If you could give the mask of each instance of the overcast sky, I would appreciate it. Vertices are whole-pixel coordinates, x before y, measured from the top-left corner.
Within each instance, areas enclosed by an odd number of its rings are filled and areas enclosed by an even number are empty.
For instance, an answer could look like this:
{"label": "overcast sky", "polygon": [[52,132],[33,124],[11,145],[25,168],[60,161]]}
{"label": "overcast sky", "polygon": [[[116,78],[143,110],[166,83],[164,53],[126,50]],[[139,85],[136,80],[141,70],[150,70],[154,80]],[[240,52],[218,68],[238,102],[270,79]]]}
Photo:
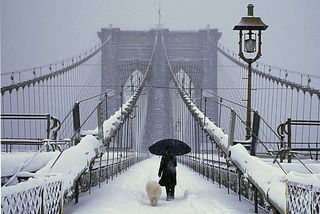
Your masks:
{"label": "overcast sky", "polygon": [[[58,61],[81,52],[93,46],[99,41],[96,32],[103,27],[107,27],[111,24],[124,30],[136,29],[141,30],[150,30],[158,21],[158,14],[159,0],[43,0],[1,0],[1,72],[8,72]],[[318,65],[320,44],[320,0],[258,0],[254,1],[240,0],[162,0],[162,23],[171,30],[197,30],[201,28],[205,28],[207,24],[214,28],[218,28],[223,34],[221,41],[225,46],[237,51],[238,32],[231,30],[247,12],[247,3],[255,4],[254,16],[260,16],[269,27],[263,34],[263,55],[260,61],[277,66],[281,66],[289,69],[319,75]]]}

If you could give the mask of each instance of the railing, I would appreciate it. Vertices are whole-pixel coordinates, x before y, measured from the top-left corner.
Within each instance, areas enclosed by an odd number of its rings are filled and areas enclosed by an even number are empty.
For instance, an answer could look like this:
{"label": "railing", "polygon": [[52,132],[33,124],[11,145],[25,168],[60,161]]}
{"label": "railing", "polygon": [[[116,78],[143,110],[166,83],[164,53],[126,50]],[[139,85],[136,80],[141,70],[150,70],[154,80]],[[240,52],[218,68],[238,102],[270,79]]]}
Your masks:
{"label": "railing", "polygon": [[293,172],[288,175],[286,180],[287,186],[287,191],[286,189],[287,197],[287,208],[286,213],[305,213],[316,214],[320,213],[320,182],[319,175],[310,175],[306,176],[297,172]]}
{"label": "railing", "polygon": [[202,160],[193,156],[184,156],[178,159],[179,162],[187,166],[193,170],[214,183],[217,183],[219,187],[224,186],[229,195],[231,191],[237,194],[240,202],[243,197],[251,201],[254,206],[255,200],[255,196],[257,201],[257,206],[261,209],[271,212],[271,208],[270,205],[260,192],[256,191],[252,183],[238,170],[236,166],[222,157],[219,157],[220,154],[214,154],[213,157],[219,160],[214,160],[210,156],[209,159]]}
{"label": "railing", "polygon": [[[107,118],[108,112],[105,108],[106,114],[103,114],[102,106],[108,107],[108,102],[111,98],[102,94],[96,95],[81,101],[75,103],[73,109],[69,112],[67,117],[73,118],[73,134],[71,138],[74,139],[75,145],[71,150],[62,150],[60,154],[49,167],[49,172],[46,166],[42,173],[53,172],[64,174],[68,174],[66,183],[64,190],[70,197],[66,200],[75,199],[76,204],[79,200],[80,191],[85,191],[95,184],[97,178],[99,182],[104,179],[107,181],[114,176],[126,169],[134,163],[147,157],[145,152],[146,148],[141,144],[145,128],[147,100],[145,96],[141,95],[147,80],[148,74],[152,68],[151,65],[157,39],[156,39],[151,57],[148,66],[139,80],[139,85],[132,87],[131,93],[124,104],[123,102],[125,89],[121,86],[121,91],[112,96],[120,96],[121,105],[117,111]],[[61,169],[61,165],[65,166],[65,162],[71,154],[78,153],[79,166],[68,170]],[[100,99],[87,113],[84,117],[82,113],[86,109],[81,109],[83,102],[99,97]],[[91,120],[95,121],[94,126],[86,127],[86,125]],[[83,153],[84,148],[88,153]],[[132,150],[136,152],[132,156]],[[90,128],[91,130],[85,129]]]}
{"label": "railing", "polygon": [[[91,193],[91,187],[98,186],[100,187],[103,182],[107,183],[112,180],[120,174],[136,163],[141,161],[149,157],[147,154],[137,155],[139,154],[133,154],[127,157],[104,159],[103,161],[100,155],[100,158],[96,158],[92,165],[89,168],[89,170],[84,172],[79,178],[80,183],[79,188],[77,191],[82,192],[87,192]],[[72,189],[70,196],[65,198],[65,203],[66,203],[77,197],[76,189]],[[106,155],[109,156],[111,155]]]}
{"label": "railing", "polygon": [[62,213],[63,205],[63,187],[62,178],[58,176],[54,176],[47,178],[31,179],[27,181],[14,186],[2,187],[1,192],[1,207],[2,213],[14,213],[18,214],[31,213],[42,213],[51,214]]}
{"label": "railing", "polygon": [[[55,117],[49,114],[1,114],[2,123],[3,129],[7,129],[13,134],[10,136],[6,136],[4,131],[2,134],[1,139],[1,150],[5,152],[11,152],[17,150],[31,150],[29,149],[37,150],[41,147],[46,140],[41,139],[48,139],[57,140],[57,134],[60,129],[61,125],[60,121]],[[20,129],[24,129],[20,126],[30,126],[31,121],[38,122],[33,124],[36,126],[34,127],[40,133],[37,138],[29,136],[28,135],[25,130],[23,131]],[[46,130],[40,130],[44,128]],[[21,148],[24,146],[26,148]]]}
{"label": "railing", "polygon": [[[291,118],[287,118],[289,119],[285,122],[279,125],[277,130],[279,135],[280,135],[283,142],[282,143],[281,148],[282,154],[280,155],[280,159],[282,162],[284,158],[287,153],[288,163],[291,163],[292,159],[292,155],[296,157],[296,154],[293,152],[301,152],[299,153],[303,155],[307,155],[312,159],[314,155],[315,156],[315,160],[318,160],[320,151],[319,142],[310,142],[310,139],[306,142],[295,142],[293,139],[292,141],[294,133],[292,129],[293,126],[297,126],[302,127],[301,129],[305,126],[309,126],[309,135],[311,130],[310,131],[311,126],[315,126],[320,127],[320,121],[312,120],[292,120]],[[284,142],[284,140],[287,135],[287,142]],[[295,131],[297,132],[297,128]]]}
{"label": "railing", "polygon": [[293,182],[288,182],[288,213],[305,213],[316,214],[320,212],[320,189],[319,187],[315,187],[312,185],[305,185]]}
{"label": "railing", "polygon": [[[36,120],[34,121],[41,120],[46,121],[46,138],[49,139],[52,137],[54,138],[52,139],[56,139],[57,135],[56,135],[60,128],[61,124],[61,123],[58,118],[55,117],[49,114],[1,114],[1,119],[4,120],[10,120],[11,124],[12,124],[11,120],[16,120],[21,121],[22,119],[25,123],[26,120]],[[19,123],[16,125],[19,126]],[[52,135],[51,137],[51,133],[52,131]],[[10,128],[13,129],[13,127]],[[52,124],[51,122],[52,120]]]}

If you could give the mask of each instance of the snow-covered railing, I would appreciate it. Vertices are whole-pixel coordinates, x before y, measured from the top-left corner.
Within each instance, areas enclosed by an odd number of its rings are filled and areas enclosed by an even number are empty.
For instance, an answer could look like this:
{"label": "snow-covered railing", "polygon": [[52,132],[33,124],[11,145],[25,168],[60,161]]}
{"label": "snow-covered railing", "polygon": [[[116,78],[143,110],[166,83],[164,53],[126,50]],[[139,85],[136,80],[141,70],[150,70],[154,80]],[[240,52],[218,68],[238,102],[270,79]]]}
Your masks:
{"label": "snow-covered railing", "polygon": [[108,120],[104,121],[103,126],[103,134],[104,142],[109,144],[112,138],[125,120],[129,117],[134,108],[143,88],[143,85],[146,79],[146,75],[143,80],[142,84],[133,94],[122,107],[111,116]]}
{"label": "snow-covered railing", "polygon": [[[178,159],[179,162],[189,167],[195,171],[202,175],[208,179],[212,180],[213,183],[218,183],[219,187],[223,186],[227,189],[228,195],[232,191],[238,195],[240,202],[242,197],[243,197],[250,201],[254,202],[254,198],[255,190],[250,182],[246,176],[238,171],[234,166],[227,163],[225,159],[220,157],[218,153],[217,155],[218,160],[214,160],[214,158],[209,158],[204,161],[200,158],[196,158],[192,156],[184,155],[183,157]],[[265,199],[260,192],[257,192],[257,203],[260,208],[266,210],[270,210],[269,204],[267,203]]]}
{"label": "snow-covered railing", "polygon": [[72,193],[69,191],[73,186],[75,181],[89,168],[91,164],[97,156],[103,152],[105,146],[108,147],[111,142],[111,140],[117,133],[126,119],[128,118],[134,108],[137,101],[144,87],[149,72],[148,72],[151,68],[151,64],[153,57],[157,39],[156,38],[151,58],[147,68],[147,71],[142,79],[141,83],[133,93],[131,97],[107,120],[103,124],[103,139],[98,139],[91,135],[87,135],[76,145],[64,151],[60,154],[58,158],[55,158],[49,161],[47,165],[37,172],[37,174],[59,173],[64,175],[64,192]]}
{"label": "snow-covered railing", "polygon": [[189,97],[187,93],[183,89],[178,79],[174,74],[167,54],[165,44],[162,36],[162,42],[168,66],[176,86],[182,99],[195,119],[201,126],[206,133],[210,136],[210,139],[218,145],[226,155],[226,157],[232,161],[263,195],[271,205],[279,211],[284,213],[286,209],[286,201],[285,188],[286,190],[285,173],[280,168],[270,165],[256,157],[250,155],[243,145],[239,144],[233,146],[233,142],[230,142],[229,136],[219,127],[207,117],[203,113]]}
{"label": "snow-covered railing", "polygon": [[313,214],[320,213],[320,174],[314,174],[310,175],[302,174],[296,172],[288,173],[287,178],[288,187],[287,192],[288,196],[287,207],[287,213],[309,213]]}
{"label": "snow-covered railing", "polygon": [[[102,154],[105,149],[104,147],[110,145],[111,139],[115,137],[120,129],[128,118],[135,106],[144,87],[149,71],[151,68],[151,62],[153,58],[156,43],[157,39],[155,39],[155,44],[149,64],[141,83],[133,93],[126,103],[121,106],[117,112],[104,122],[103,127],[103,139],[99,139],[89,134],[82,138],[78,144],[61,152],[58,157],[54,157],[47,162],[46,165],[35,173],[34,178],[31,178],[27,181],[17,185],[3,188],[2,195],[2,206],[3,210],[8,210],[8,213],[33,213],[30,211],[38,210],[39,212],[50,213],[50,211],[42,211],[45,210],[57,210],[49,206],[53,205],[52,198],[58,200],[63,199],[64,193],[73,194],[73,188],[77,189],[78,179],[86,171],[90,168],[97,157]],[[42,179],[53,174],[61,174],[60,183],[64,186],[60,185],[59,194],[57,193],[55,185],[48,184]],[[16,205],[15,201],[20,201],[28,201],[28,203],[23,203]],[[50,201],[48,205],[43,202]],[[48,193],[57,194],[52,196]],[[134,161],[129,162],[134,164]]]}
{"label": "snow-covered railing", "polygon": [[68,191],[73,185],[75,180],[83,173],[83,171],[87,170],[89,166],[92,161],[103,148],[103,144],[92,135],[88,135],[81,139],[79,144],[63,151],[58,159],[54,158],[49,161],[46,166],[39,170],[36,174],[40,175],[44,175],[52,173],[58,173],[63,175],[64,185],[64,192]]}
{"label": "snow-covered railing", "polygon": [[278,167],[265,162],[257,157],[250,155],[244,146],[240,144],[238,144],[229,147],[230,159],[241,171],[254,185],[264,196],[267,200],[275,208],[282,213],[284,213],[286,209],[286,197],[285,193],[286,187],[286,176],[282,170]]}
{"label": "snow-covered railing", "polygon": [[163,38],[162,36],[162,44],[164,48],[165,55],[167,63],[175,84],[178,90],[180,96],[186,105],[190,112],[196,120],[203,128],[208,134],[223,151],[227,155],[230,142],[229,144],[229,136],[219,127],[207,117],[204,114],[196,105],[185,91],[182,86],[177,77],[175,76],[171,66],[167,53]]}
{"label": "snow-covered railing", "polygon": [[[286,205],[287,197],[285,193],[287,186],[286,179],[286,175],[281,168],[271,165],[256,157],[250,155],[245,147],[241,144],[233,145],[229,140],[229,136],[223,132],[223,130],[217,126],[208,118],[203,114],[188,96],[186,92],[182,88],[179,82],[173,74],[174,80],[180,95],[194,117],[210,137],[229,158],[254,185],[263,195],[272,206],[282,213],[285,213],[287,209],[292,209]],[[308,202],[303,203],[309,203],[319,209],[319,202],[314,202],[315,200],[319,200],[319,195],[318,190],[313,194],[313,198],[307,198]],[[304,205],[298,201],[302,199],[294,199],[298,205],[293,205],[295,206]],[[295,190],[298,190],[296,194],[299,194],[299,191],[296,187]],[[320,179],[318,174],[318,179]]]}
{"label": "snow-covered railing", "polygon": [[30,179],[26,182],[19,183],[18,185],[5,187],[1,187],[1,207],[2,213],[15,213],[19,214],[30,213],[44,213],[48,214],[61,213],[63,205],[63,180],[61,175],[54,175],[49,177],[33,178]]}

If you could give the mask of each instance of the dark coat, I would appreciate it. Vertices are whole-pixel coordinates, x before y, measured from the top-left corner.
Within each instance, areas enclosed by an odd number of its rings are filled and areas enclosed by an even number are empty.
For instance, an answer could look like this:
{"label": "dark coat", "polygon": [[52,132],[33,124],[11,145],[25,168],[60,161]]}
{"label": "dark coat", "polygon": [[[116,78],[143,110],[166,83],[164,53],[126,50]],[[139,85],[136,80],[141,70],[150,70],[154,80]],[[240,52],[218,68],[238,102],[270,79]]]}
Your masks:
{"label": "dark coat", "polygon": [[166,186],[171,187],[176,185],[177,184],[176,177],[176,171],[177,161],[175,156],[171,154],[167,155],[162,156],[158,174],[160,178],[161,175],[161,178],[159,182],[159,184],[162,186]]}

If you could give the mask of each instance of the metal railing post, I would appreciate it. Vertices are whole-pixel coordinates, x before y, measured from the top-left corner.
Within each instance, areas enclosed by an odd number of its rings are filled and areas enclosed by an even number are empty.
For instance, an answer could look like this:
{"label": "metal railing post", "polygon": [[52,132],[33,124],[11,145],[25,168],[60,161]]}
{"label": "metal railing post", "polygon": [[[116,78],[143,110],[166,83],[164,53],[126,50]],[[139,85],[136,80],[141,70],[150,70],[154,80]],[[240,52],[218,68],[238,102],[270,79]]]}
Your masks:
{"label": "metal railing post", "polygon": [[227,146],[231,146],[233,145],[234,137],[235,130],[236,120],[236,113],[232,108],[230,115],[230,128],[229,139],[229,143],[228,141],[229,145]]}
{"label": "metal railing post", "polygon": [[80,113],[79,102],[76,102],[74,106],[72,111],[73,117],[73,126],[75,134],[75,138],[74,141],[76,146],[80,141]]}
{"label": "metal railing post", "polygon": [[[79,102],[76,102],[74,106],[72,111],[73,117],[73,126],[75,134],[74,142],[76,146],[80,141],[80,115]],[[79,193],[80,177],[76,179],[75,186],[75,204],[77,204],[79,199]]]}
{"label": "metal railing post", "polygon": [[105,120],[109,119],[108,118],[108,95],[109,94],[105,93],[105,100],[106,104],[105,111],[106,109],[105,117],[106,115]]}
{"label": "metal railing post", "polygon": [[97,119],[98,125],[97,123],[98,127],[98,137],[99,141],[101,141],[102,143],[103,139],[103,122],[102,107],[102,102],[100,101],[97,107]]}
{"label": "metal railing post", "polygon": [[260,122],[260,118],[259,114],[255,111],[254,112],[253,120],[252,135],[252,140],[250,150],[250,154],[254,156],[256,155],[256,147],[259,131]]}
{"label": "metal railing post", "polygon": [[51,122],[50,118],[51,120],[50,114],[48,114],[46,115],[47,119],[47,131],[46,129],[47,133],[47,136],[46,136],[48,140],[50,137],[50,127],[51,129],[50,125],[51,126],[50,122]]}
{"label": "metal railing post", "polygon": [[288,150],[289,148],[288,155],[288,163],[291,163],[292,158],[291,155],[292,157],[291,152],[291,136],[292,138],[291,133],[291,118],[288,118],[287,125],[288,125],[288,129],[287,133],[288,137],[287,140],[288,138]]}

